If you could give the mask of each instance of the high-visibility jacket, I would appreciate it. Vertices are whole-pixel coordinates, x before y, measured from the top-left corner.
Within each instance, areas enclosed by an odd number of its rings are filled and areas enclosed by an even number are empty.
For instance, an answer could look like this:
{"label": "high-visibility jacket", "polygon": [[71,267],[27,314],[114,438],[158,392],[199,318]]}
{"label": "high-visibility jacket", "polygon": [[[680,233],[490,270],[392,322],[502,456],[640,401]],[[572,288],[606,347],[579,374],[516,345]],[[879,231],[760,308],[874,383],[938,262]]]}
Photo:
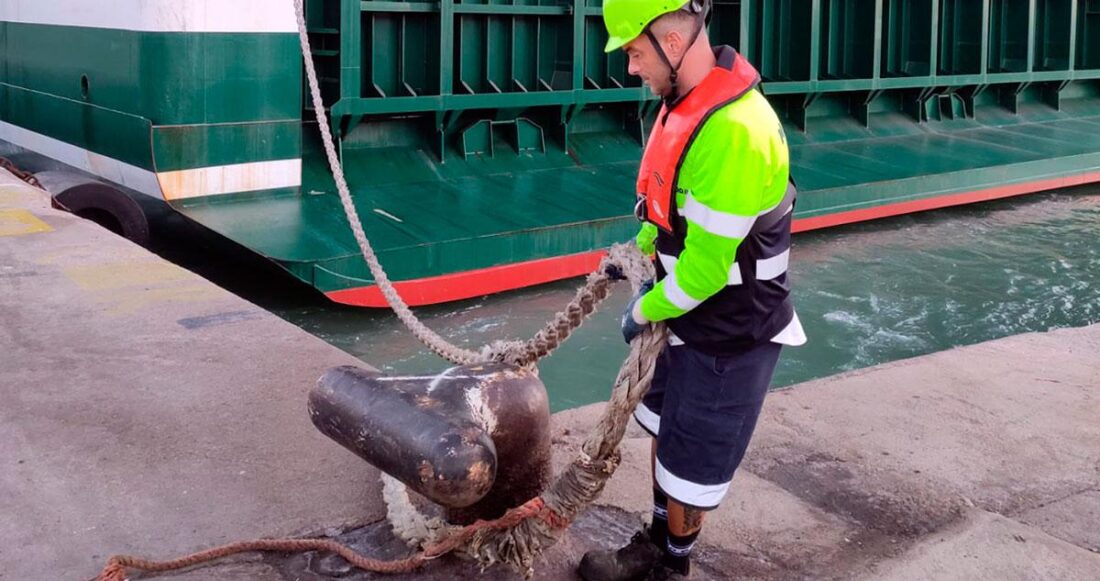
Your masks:
{"label": "high-visibility jacket", "polygon": [[682,341],[702,351],[717,355],[734,354],[771,339],[794,320],[787,277],[795,189],[789,178],[789,153],[782,125],[767,100],[757,89],[760,74],[730,46],[715,49],[717,65],[707,77],[672,107],[663,107],[654,125],[644,153],[637,184],[639,217],[646,222],[637,239],[643,250],[657,253],[658,284],[641,301],[641,313],[651,321],[666,321],[676,341]]}

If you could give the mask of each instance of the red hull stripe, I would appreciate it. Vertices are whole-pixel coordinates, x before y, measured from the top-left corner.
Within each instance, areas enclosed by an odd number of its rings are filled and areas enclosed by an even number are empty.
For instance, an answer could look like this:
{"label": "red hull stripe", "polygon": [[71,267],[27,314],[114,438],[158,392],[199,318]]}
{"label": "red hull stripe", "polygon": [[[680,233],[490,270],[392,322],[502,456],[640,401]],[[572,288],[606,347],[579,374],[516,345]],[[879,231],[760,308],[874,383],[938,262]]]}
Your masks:
{"label": "red hull stripe", "polygon": [[[422,306],[477,297],[588,274],[597,268],[604,251],[591,252],[509,264],[422,279],[396,282],[395,286],[402,297],[410,306]],[[1003,186],[963,193],[898,203],[816,217],[795,220],[792,228],[794,232],[802,232],[845,224],[953,206],[980,202],[1049,190],[1071,187],[1100,181],[1100,172],[1090,173]],[[386,301],[378,287],[372,285],[325,293],[333,302],[364,307],[388,307]]]}
{"label": "red hull stripe", "polygon": [[[503,265],[427,278],[396,282],[395,287],[403,299],[411,306],[421,306],[477,297],[589,274],[597,268],[606,251],[595,251],[584,253]],[[388,307],[387,303],[378,286],[371,285],[325,293],[329,298],[338,303],[367,307]]]}
{"label": "red hull stripe", "polygon": [[876,207],[795,220],[792,228],[792,232],[801,232],[852,223],[954,206],[981,202],[1044,191],[1072,187],[1100,181],[1100,172],[1089,173],[1037,181],[999,186],[987,189],[891,204]]}

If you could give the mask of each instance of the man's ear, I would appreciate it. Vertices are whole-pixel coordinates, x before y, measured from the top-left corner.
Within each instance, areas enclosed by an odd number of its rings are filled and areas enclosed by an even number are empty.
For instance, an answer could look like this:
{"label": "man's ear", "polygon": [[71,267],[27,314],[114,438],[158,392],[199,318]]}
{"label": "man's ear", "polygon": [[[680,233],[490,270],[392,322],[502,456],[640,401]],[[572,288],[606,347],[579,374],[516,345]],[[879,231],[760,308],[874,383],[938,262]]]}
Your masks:
{"label": "man's ear", "polygon": [[665,34],[665,43],[668,48],[669,58],[675,60],[682,57],[687,48],[685,45],[685,40],[678,30],[674,29]]}

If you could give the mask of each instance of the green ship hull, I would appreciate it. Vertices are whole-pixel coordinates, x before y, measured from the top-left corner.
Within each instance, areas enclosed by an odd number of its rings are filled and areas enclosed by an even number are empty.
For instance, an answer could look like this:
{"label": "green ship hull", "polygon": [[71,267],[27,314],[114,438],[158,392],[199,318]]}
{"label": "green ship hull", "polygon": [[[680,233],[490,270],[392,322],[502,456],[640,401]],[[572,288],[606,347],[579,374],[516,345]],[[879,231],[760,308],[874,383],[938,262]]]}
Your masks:
{"label": "green ship hull", "polygon": [[[478,296],[584,274],[594,268],[603,249],[635,234],[633,176],[657,105],[626,72],[621,54],[604,55],[599,2],[470,3],[315,0],[307,3],[311,42],[357,209],[384,265],[408,302],[416,306]],[[786,123],[795,177],[801,187],[794,228],[805,230],[1100,181],[1100,3],[1074,0],[755,0],[717,3],[711,39],[735,45],[762,71],[764,91]],[[193,18],[167,18],[156,1],[109,16],[82,17],[75,0],[13,0],[0,14],[0,139],[18,150],[48,157],[127,192],[160,198],[181,214],[263,256],[342,304],[384,306],[351,235],[319,144],[314,114],[303,96],[300,56],[291,2],[189,0]]]}

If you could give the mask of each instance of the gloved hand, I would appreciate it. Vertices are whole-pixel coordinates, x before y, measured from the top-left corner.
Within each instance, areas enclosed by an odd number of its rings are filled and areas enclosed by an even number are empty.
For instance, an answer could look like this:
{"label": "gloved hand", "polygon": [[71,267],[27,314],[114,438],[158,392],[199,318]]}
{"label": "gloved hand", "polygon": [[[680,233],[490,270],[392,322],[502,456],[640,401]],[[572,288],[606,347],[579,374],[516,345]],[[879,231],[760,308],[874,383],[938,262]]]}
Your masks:
{"label": "gloved hand", "polygon": [[608,264],[605,268],[605,273],[611,280],[616,281],[623,281],[628,280],[626,276],[618,265],[614,264]]}
{"label": "gloved hand", "polygon": [[654,284],[652,279],[642,284],[638,292],[627,305],[622,317],[621,328],[624,339],[627,344],[630,344],[635,337],[640,334],[649,323],[641,313],[640,304],[642,297],[652,289]]}

